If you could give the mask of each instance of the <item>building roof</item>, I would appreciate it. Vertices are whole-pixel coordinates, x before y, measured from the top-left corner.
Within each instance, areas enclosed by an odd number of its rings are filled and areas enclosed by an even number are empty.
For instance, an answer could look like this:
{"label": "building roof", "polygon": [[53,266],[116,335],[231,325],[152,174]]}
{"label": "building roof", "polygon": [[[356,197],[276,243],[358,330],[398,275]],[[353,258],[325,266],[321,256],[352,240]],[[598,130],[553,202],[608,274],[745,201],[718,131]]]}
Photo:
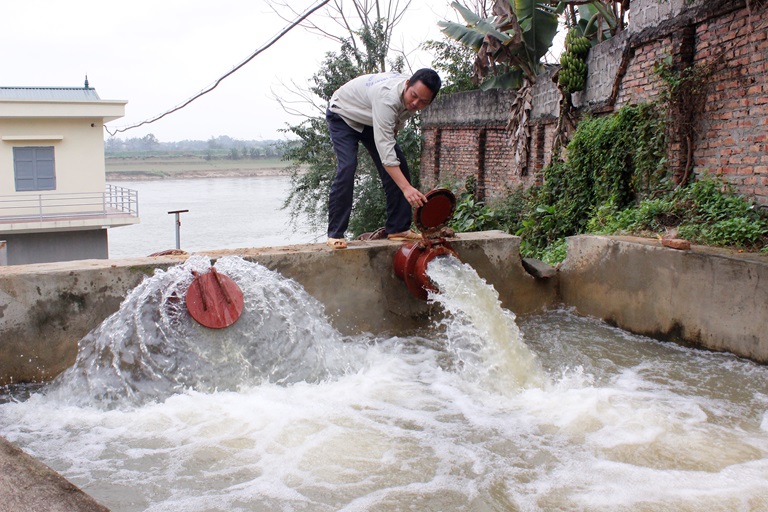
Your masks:
{"label": "building roof", "polygon": [[77,88],[75,87],[0,87],[0,100],[4,99],[11,100],[38,100],[49,101],[53,100],[70,101],[100,101],[100,98],[94,88],[86,87]]}

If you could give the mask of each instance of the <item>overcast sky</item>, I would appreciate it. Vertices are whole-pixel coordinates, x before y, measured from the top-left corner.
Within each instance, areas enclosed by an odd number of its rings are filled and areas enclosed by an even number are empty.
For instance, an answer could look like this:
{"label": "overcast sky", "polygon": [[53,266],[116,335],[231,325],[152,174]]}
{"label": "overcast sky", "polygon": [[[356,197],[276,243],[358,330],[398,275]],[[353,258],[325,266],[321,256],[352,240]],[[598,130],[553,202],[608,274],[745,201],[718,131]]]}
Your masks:
{"label": "overcast sky", "polygon": [[[107,124],[112,130],[150,119],[182,103],[210,85],[248,57],[288,26],[261,0],[136,0],[118,2],[113,0],[23,0],[3,3],[3,14],[0,20],[0,36],[4,48],[0,55],[0,86],[55,86],[82,87],[87,73],[89,83],[103,100],[128,100],[125,117]],[[284,112],[273,95],[289,96],[285,84],[306,85],[327,51],[338,51],[337,44],[298,26],[214,89],[182,110],[151,124],[117,134],[121,138],[142,137],[151,132],[161,141],[192,139],[206,140],[223,134],[238,139],[271,139],[286,138],[278,130],[289,124],[296,124],[301,120]],[[448,1],[413,0],[395,38],[398,47],[412,52],[425,40],[443,38],[436,23],[445,18],[457,19]],[[409,57],[413,69],[431,65],[431,56],[422,52]],[[320,2],[308,0],[291,0],[298,13]],[[322,10],[311,18],[321,23]]]}

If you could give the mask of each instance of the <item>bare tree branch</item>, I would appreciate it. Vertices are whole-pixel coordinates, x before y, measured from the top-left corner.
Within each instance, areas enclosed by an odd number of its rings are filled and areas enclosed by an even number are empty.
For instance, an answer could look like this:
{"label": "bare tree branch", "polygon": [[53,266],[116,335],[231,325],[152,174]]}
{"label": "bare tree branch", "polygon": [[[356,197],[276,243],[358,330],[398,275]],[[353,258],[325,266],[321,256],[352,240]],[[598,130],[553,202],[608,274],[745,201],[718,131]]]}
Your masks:
{"label": "bare tree branch", "polygon": [[[377,23],[381,23],[381,31],[384,41],[383,47],[388,49],[390,53],[402,56],[406,63],[408,54],[403,50],[391,46],[397,26],[401,23],[413,0],[387,0],[385,5],[382,0],[346,0],[331,0],[322,11],[322,16],[305,21],[300,25],[308,31],[340,44],[348,42],[356,56],[364,51],[361,36],[365,31],[374,32]],[[325,104],[319,105],[316,98],[307,86],[292,82],[287,84],[282,82],[279,85],[287,91],[281,95],[272,90],[272,96],[289,115],[307,116],[309,111],[312,116],[325,111]],[[296,11],[293,5],[285,0],[266,0],[270,9],[283,19],[292,19]],[[383,72],[387,67],[387,51],[377,55],[376,63]],[[475,0],[484,3],[490,0]]]}

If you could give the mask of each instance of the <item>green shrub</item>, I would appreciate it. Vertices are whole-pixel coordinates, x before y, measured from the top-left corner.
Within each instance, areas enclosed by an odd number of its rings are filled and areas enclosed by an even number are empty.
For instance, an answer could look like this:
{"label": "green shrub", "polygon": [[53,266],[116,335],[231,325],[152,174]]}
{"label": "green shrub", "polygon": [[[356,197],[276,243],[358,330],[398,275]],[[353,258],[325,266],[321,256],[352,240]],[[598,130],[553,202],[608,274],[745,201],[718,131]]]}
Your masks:
{"label": "green shrub", "polygon": [[565,260],[567,245],[565,237],[555,241],[551,244],[543,251],[537,255],[542,261],[552,266],[555,266]]}
{"label": "green shrub", "polygon": [[499,229],[499,224],[495,210],[476,198],[477,180],[473,174],[465,178],[462,186],[460,180],[451,180],[447,183],[440,186],[449,189],[456,195],[457,200],[455,212],[448,226],[457,232],[467,232]]}
{"label": "green shrub", "polygon": [[544,170],[544,184],[524,191],[520,187],[488,206],[476,200],[474,176],[467,179],[465,192],[459,195],[458,205],[452,226],[457,231],[500,229],[521,236],[521,255],[533,257],[554,265],[565,258],[565,237],[582,233],[660,236],[674,229],[682,237],[694,243],[759,251],[768,254],[768,213],[760,211],[747,201],[733,193],[733,189],[720,179],[704,176],[684,187],[678,187],[669,179],[666,167],[666,145],[663,117],[652,105],[624,106],[615,115],[582,121],[567,149],[567,159],[556,158]]}
{"label": "green shrub", "polygon": [[481,201],[476,200],[473,195],[465,193],[458,198],[455,212],[449,226],[457,232],[463,232],[480,231],[498,229],[498,225],[495,212]]}
{"label": "green shrub", "polygon": [[507,190],[507,192],[503,197],[495,199],[489,206],[495,213],[495,216],[498,223],[498,228],[508,233],[513,234],[517,233],[522,227],[522,223],[528,214],[530,194],[521,186],[513,190]]}
{"label": "green shrub", "polygon": [[598,209],[588,224],[588,232],[607,234],[632,234],[639,235],[662,234],[671,229],[677,229],[679,236],[698,244],[754,250],[765,246],[768,241],[768,219],[743,198],[736,195],[724,181],[708,176],[703,176],[688,186],[670,192],[659,198],[642,200],[638,205],[621,210],[606,205]]}
{"label": "green shrub", "polygon": [[524,248],[533,253],[541,251],[554,242],[568,236],[592,231],[609,232],[631,229],[638,220],[628,216],[617,217],[618,213],[645,197],[657,195],[671,188],[665,168],[666,141],[662,114],[653,105],[623,106],[615,115],[598,118],[587,118],[579,124],[572,140],[567,147],[567,159],[554,158],[552,163],[544,169],[544,184],[531,192],[530,209],[518,232],[525,242]]}

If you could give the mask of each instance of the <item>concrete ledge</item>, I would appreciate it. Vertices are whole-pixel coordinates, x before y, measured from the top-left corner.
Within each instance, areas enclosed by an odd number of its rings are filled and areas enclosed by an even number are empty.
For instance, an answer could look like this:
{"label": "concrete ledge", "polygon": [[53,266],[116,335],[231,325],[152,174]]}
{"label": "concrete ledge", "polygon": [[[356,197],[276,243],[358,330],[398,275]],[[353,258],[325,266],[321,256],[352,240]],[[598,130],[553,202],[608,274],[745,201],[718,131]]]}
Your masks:
{"label": "concrete ledge", "polygon": [[697,246],[686,252],[665,247],[657,240],[628,237],[577,236],[568,239],[567,258],[560,267],[560,290],[563,303],[575,307],[578,313],[599,318],[628,331],[718,351],[726,351],[763,363],[768,363],[768,257]]}
{"label": "concrete ledge", "polygon": [[[49,380],[74,363],[78,341],[111,314],[115,312],[126,295],[156,269],[164,269],[185,261],[187,255],[117,260],[94,260],[0,267],[0,385],[15,382],[39,382]],[[345,334],[364,332],[397,334],[430,322],[430,306],[410,295],[402,281],[394,275],[392,260],[401,243],[382,241],[352,241],[348,250],[334,251],[322,244],[206,252],[213,260],[226,255],[237,255],[265,266],[295,280],[324,305],[333,325]],[[463,261],[469,264],[487,281],[496,287],[503,305],[517,313],[525,313],[541,309],[556,302],[556,283],[540,283],[524,271],[519,254],[519,239],[499,231],[463,234],[449,241]]]}
{"label": "concrete ledge", "polygon": [[0,436],[0,512],[40,511],[53,512],[109,512],[107,508],[101,505],[60,475],[41,462],[28,455]]}
{"label": "concrete ledge", "polygon": [[[519,238],[499,232],[465,233],[450,242],[461,258],[498,290],[502,305],[518,314],[535,312],[561,301],[584,315],[595,316],[629,331],[733,353],[764,363],[768,362],[768,277],[768,258],[696,246],[689,252],[661,247],[660,241],[636,238],[582,236],[569,238],[568,256],[554,279],[537,280],[524,270],[519,253]],[[117,309],[127,293],[155,271],[183,262],[187,255],[118,260],[97,260],[0,267],[0,383],[49,381],[74,362],[78,341]],[[434,317],[431,306],[411,296],[403,282],[394,275],[392,259],[400,243],[381,241],[352,241],[348,250],[332,251],[323,244],[207,252],[213,260],[225,255],[237,255],[264,265],[299,283],[323,304],[334,326],[346,335],[362,332],[399,334],[423,325]]]}

